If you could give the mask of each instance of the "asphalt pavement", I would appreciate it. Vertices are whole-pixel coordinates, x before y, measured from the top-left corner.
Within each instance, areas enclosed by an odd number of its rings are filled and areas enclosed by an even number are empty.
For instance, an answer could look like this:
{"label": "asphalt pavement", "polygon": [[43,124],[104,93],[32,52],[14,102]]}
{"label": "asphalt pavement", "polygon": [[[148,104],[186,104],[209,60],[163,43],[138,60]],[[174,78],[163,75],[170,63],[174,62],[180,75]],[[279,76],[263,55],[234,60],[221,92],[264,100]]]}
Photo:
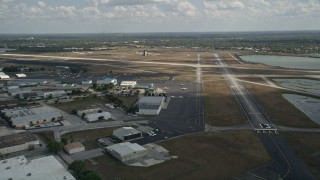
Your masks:
{"label": "asphalt pavement", "polygon": [[[277,169],[279,174],[279,178],[284,179],[315,179],[309,170],[304,163],[295,153],[282,136],[277,134],[260,134],[259,137],[264,146]],[[248,119],[251,123],[253,129],[263,129],[259,124],[269,124],[271,128],[276,128],[255,101],[250,95],[247,90],[243,87],[241,83],[237,81],[234,77],[234,75],[226,63],[222,62],[218,54],[214,53],[214,58],[218,61],[222,71],[239,102],[239,103]]]}

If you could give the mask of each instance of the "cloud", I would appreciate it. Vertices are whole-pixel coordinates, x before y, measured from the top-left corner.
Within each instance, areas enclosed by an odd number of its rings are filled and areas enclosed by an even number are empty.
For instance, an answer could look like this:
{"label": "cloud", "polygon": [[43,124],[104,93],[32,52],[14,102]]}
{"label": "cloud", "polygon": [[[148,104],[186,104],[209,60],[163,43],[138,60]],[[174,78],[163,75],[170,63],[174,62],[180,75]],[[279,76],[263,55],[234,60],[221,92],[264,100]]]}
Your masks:
{"label": "cloud", "polygon": [[315,14],[319,14],[320,1],[316,0],[280,0],[282,1],[274,0],[250,0],[252,1],[244,0],[232,0],[228,1],[220,0],[203,0],[204,10],[206,13],[207,17],[213,16],[214,17],[221,17],[226,15],[236,17],[245,17],[253,19],[262,17],[273,18],[279,16],[293,17],[294,16],[302,16]]}
{"label": "cloud", "polygon": [[178,1],[177,6],[178,11],[183,14],[190,17],[191,16],[196,16],[197,12],[197,8],[192,4],[189,1],[185,0],[180,0],[182,1]]}
{"label": "cloud", "polygon": [[52,11],[52,14],[55,14],[56,17],[63,18],[68,18],[75,17],[76,15],[76,10],[75,6],[56,6],[58,7],[53,7],[49,9]]}
{"label": "cloud", "polygon": [[320,16],[320,0],[215,0],[83,0],[61,1],[51,1],[35,0],[31,1],[11,0],[0,0],[0,23],[6,23],[17,24],[20,22],[27,22],[31,24],[44,24],[49,23],[53,24],[67,21],[71,27],[74,23],[90,23],[94,24],[113,23],[125,25],[138,22],[141,24],[154,23],[159,23],[158,26],[164,28],[169,28],[168,24],[179,27],[179,25],[187,27],[188,23],[192,28],[195,23],[205,26],[209,24],[215,25],[220,22],[220,25],[226,25],[236,22],[240,24],[250,24],[253,28],[258,23],[267,20],[268,22],[284,26],[287,21],[293,22],[297,21],[297,24],[306,22],[311,19],[319,25],[314,25],[320,28],[319,21],[315,19]]}

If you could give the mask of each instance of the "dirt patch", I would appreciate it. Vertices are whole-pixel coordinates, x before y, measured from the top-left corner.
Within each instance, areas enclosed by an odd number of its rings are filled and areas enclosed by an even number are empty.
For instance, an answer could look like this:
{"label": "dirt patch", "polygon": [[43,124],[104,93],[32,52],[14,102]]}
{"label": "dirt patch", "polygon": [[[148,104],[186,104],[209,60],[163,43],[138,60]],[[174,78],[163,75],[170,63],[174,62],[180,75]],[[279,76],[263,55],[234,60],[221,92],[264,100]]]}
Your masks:
{"label": "dirt patch", "polygon": [[[249,83],[242,83],[245,87],[253,96],[256,101],[261,105],[263,109],[268,115],[275,124],[293,127],[309,128],[320,127],[320,126],[309,119],[306,115],[285,99],[281,95],[285,93],[290,93],[290,92],[283,90],[265,86],[257,85]],[[263,80],[260,78],[241,78],[247,81],[251,81],[261,83]]]}
{"label": "dirt patch", "polygon": [[97,97],[97,98],[88,97],[84,99],[83,98],[69,102],[58,104],[54,104],[53,106],[66,112],[69,113],[74,109],[76,110],[80,110],[89,108],[93,108],[98,107],[103,105],[106,101],[102,99]]}
{"label": "dirt patch", "polygon": [[319,170],[320,164],[320,143],[319,138],[320,140],[320,134],[318,133],[282,133],[285,138],[286,138],[288,142],[294,149],[299,156],[306,164],[309,168],[311,172],[317,178],[315,179],[320,179],[320,168]]}
{"label": "dirt patch", "polygon": [[248,170],[266,163],[270,161],[267,154],[264,149],[263,146],[253,132],[245,131],[240,132],[233,132],[195,135],[182,137],[160,143],[160,145],[169,150],[173,155],[177,155],[178,158],[153,166],[147,168],[135,167],[129,167],[107,154],[107,155],[93,159],[99,164],[93,165],[88,161],[85,161],[90,168],[95,170],[105,179],[143,179],[147,180],[166,179],[222,179],[233,177],[239,175]]}
{"label": "dirt patch", "polygon": [[119,96],[118,98],[123,101],[123,105],[127,107],[131,107],[135,103],[138,101],[138,96],[133,96],[135,97],[130,96],[130,97],[123,96]]}
{"label": "dirt patch", "polygon": [[80,141],[85,146],[86,150],[88,150],[95,149],[100,147],[98,143],[97,144],[96,139],[109,136],[112,135],[113,130],[118,128],[120,127],[114,127],[110,128],[102,128],[89,130],[77,131],[64,134],[64,135],[61,136],[66,139],[70,142],[73,141]]}
{"label": "dirt patch", "polygon": [[244,117],[236,100],[236,98],[233,94],[227,83],[223,77],[212,77],[205,79],[203,86],[203,92],[205,108],[205,119],[208,124],[215,126],[223,126],[236,125],[241,124],[246,122],[246,119]]}

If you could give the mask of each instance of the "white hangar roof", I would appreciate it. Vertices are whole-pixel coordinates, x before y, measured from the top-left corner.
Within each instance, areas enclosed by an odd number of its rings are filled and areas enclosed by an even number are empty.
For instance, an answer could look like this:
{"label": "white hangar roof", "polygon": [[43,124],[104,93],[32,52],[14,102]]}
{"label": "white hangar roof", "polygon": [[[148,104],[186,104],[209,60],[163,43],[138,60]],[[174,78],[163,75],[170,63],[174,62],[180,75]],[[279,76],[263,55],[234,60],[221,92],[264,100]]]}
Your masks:
{"label": "white hangar roof", "polygon": [[107,148],[109,151],[113,151],[120,155],[122,157],[129,155],[136,152],[147,151],[147,149],[140,145],[136,143],[125,142],[123,143],[115,144],[107,147]]}

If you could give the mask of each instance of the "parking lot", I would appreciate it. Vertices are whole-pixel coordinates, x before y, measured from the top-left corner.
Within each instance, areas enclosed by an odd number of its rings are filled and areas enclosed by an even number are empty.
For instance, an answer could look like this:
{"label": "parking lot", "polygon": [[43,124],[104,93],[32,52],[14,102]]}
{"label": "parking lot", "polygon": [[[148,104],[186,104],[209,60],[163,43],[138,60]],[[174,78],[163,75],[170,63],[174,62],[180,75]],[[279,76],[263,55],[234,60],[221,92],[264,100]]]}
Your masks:
{"label": "parking lot", "polygon": [[204,127],[203,116],[203,108],[201,95],[197,97],[197,86],[195,82],[187,82],[181,81],[169,80],[167,81],[152,81],[157,87],[162,88],[166,87],[167,96],[171,98],[168,106],[166,109],[162,109],[160,115],[147,118],[149,121],[148,126],[159,130],[155,136],[150,136],[134,141],[140,144],[145,144],[185,134],[198,132],[203,131]]}

